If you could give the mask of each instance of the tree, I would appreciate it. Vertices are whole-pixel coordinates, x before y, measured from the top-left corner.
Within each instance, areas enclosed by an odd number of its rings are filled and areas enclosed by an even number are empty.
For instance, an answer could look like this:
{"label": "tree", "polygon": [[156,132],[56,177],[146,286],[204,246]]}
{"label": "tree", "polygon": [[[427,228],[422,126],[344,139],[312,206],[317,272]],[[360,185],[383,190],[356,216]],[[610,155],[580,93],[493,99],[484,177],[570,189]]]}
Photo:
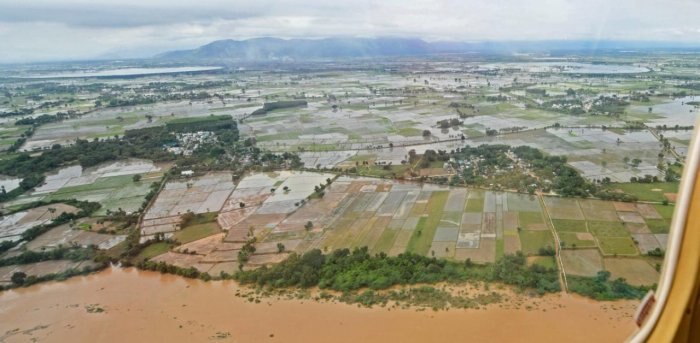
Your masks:
{"label": "tree", "polygon": [[139,182],[141,180],[142,176],[139,174],[134,174],[132,178],[133,182]]}
{"label": "tree", "polygon": [[309,221],[304,225],[306,226],[304,226],[307,231],[312,229],[313,227],[313,223],[310,221]]}
{"label": "tree", "polygon": [[12,274],[11,278],[11,282],[16,285],[20,286],[23,285],[26,280],[27,276],[24,272],[16,272]]}
{"label": "tree", "polygon": [[239,207],[241,208],[243,208],[247,205],[243,202],[239,202]]}
{"label": "tree", "polygon": [[285,248],[284,244],[280,243],[277,243],[278,254],[279,253],[280,253],[284,252]]}
{"label": "tree", "polygon": [[427,130],[423,130],[422,135],[423,137],[427,137],[425,138],[432,136],[431,131],[426,129]]}

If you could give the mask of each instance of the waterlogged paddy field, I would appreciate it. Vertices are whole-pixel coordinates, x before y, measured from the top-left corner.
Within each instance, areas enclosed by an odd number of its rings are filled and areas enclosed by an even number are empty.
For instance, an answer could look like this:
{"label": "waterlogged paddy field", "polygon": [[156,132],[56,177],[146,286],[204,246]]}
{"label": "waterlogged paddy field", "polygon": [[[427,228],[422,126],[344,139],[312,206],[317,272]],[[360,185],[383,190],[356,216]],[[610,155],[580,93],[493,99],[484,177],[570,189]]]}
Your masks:
{"label": "waterlogged paddy field", "polygon": [[[316,248],[326,251],[342,248],[368,247],[372,253],[385,253],[393,256],[406,252],[461,261],[468,259],[477,263],[493,262],[500,256],[520,251],[532,257],[531,262],[557,268],[553,259],[536,257],[542,249],[555,247],[554,232],[558,235],[563,250],[562,260],[565,273],[572,275],[594,275],[601,270],[608,270],[616,277],[623,277],[636,284],[651,285],[659,279],[654,265],[661,261],[644,255],[657,248],[665,249],[672,206],[668,206],[557,198],[536,196],[367,178],[337,177],[330,174],[284,172],[271,174],[254,174],[241,180],[226,201],[217,217],[218,224],[226,232],[188,243],[153,259],[216,274],[234,271],[238,265],[238,251],[251,236],[257,237],[256,250],[245,267],[249,268],[281,261],[292,251],[301,253]],[[311,196],[315,185],[326,183],[327,178],[333,180],[321,198]],[[291,190],[286,194],[281,190],[285,185]],[[284,244],[284,251],[278,251],[278,243]],[[177,222],[172,222],[172,229],[177,231]]]}
{"label": "waterlogged paddy field", "polygon": [[[553,125],[585,127],[592,126],[624,127],[628,121],[642,122],[651,127],[659,125],[693,125],[697,117],[698,107],[687,103],[697,101],[694,95],[675,99],[666,95],[681,90],[672,83],[658,83],[653,76],[654,64],[596,65],[576,62],[478,63],[446,62],[444,68],[431,64],[397,66],[404,71],[423,71],[419,74],[385,73],[372,71],[312,72],[302,74],[252,73],[162,76],[123,80],[100,80],[106,84],[138,89],[143,83],[173,81],[193,84],[210,81],[231,81],[230,85],[207,88],[207,92],[219,94],[221,98],[187,101],[166,101],[152,104],[111,108],[81,108],[90,112],[79,118],[41,125],[21,148],[27,150],[48,148],[53,144],[71,144],[77,138],[104,138],[123,134],[125,130],[161,125],[173,119],[196,116],[229,115],[240,121],[239,127],[243,137],[255,137],[258,146],[272,150],[300,152],[306,166],[334,167],[349,164],[357,155],[374,154],[377,160],[398,166],[412,148],[420,153],[426,149],[452,150],[470,144],[498,143],[535,146],[549,153],[568,155],[570,164],[590,179],[609,177],[614,181],[627,182],[632,177],[651,175],[663,176],[657,169],[659,148],[657,138],[647,131],[627,132],[623,130],[567,129],[540,131]],[[543,109],[536,106],[551,100],[580,100],[586,109],[600,96],[624,98],[630,103],[619,116],[603,114],[572,115],[555,109]],[[309,103],[306,107],[273,110],[264,115],[248,116],[266,102],[303,98]],[[690,136],[688,132],[665,131],[674,149],[683,159]],[[501,130],[513,127],[539,131],[495,137],[484,137],[487,129]],[[20,130],[7,122],[0,132],[0,144],[11,144]],[[439,128],[437,121],[460,118],[461,124],[448,128]],[[651,99],[646,102],[627,99],[632,92],[644,93]],[[622,161],[625,156],[642,159],[638,167],[629,166]],[[81,104],[91,104],[97,94],[81,94]],[[591,73],[609,75],[604,79],[587,75]],[[91,84],[91,79],[80,79],[72,82]],[[637,74],[637,78],[617,77],[629,73]],[[566,95],[569,88],[578,91],[575,96]],[[429,137],[422,136],[425,129],[432,133]],[[498,71],[485,78],[485,71]],[[462,134],[467,138],[464,142],[457,140]],[[668,154],[667,162],[675,159]],[[499,95],[504,98],[488,99]]]}
{"label": "waterlogged paddy field", "polygon": [[[121,209],[127,212],[132,212],[136,210],[142,205],[145,196],[149,191],[152,183],[159,182],[163,174],[162,168],[153,164],[152,161],[132,159],[122,161],[110,162],[85,169],[78,165],[63,168],[47,175],[44,184],[35,188],[32,192],[24,195],[10,202],[3,204],[4,208],[11,208],[17,205],[34,201],[45,200],[75,199],[77,200],[99,202],[102,206],[95,215],[105,215],[107,210],[115,211]],[[140,181],[136,182],[132,179],[136,174],[141,175]]]}

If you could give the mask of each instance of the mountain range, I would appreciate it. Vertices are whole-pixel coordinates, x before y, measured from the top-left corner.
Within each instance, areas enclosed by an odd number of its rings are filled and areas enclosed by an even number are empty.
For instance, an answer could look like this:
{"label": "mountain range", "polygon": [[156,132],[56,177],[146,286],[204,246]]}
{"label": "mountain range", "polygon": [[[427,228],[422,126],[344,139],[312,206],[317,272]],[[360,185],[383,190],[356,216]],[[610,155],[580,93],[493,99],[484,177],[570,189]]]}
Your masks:
{"label": "mountain range", "polygon": [[340,38],[306,39],[255,38],[246,40],[217,40],[195,49],[171,51],[159,54],[154,57],[161,59],[199,60],[204,59],[230,59],[251,61],[298,60],[310,60],[368,57],[413,56],[453,53],[492,53],[497,54],[523,52],[575,51],[586,55],[601,50],[626,50],[675,49],[699,48],[698,44],[671,42],[621,41],[495,41],[473,42],[429,42],[413,38]]}

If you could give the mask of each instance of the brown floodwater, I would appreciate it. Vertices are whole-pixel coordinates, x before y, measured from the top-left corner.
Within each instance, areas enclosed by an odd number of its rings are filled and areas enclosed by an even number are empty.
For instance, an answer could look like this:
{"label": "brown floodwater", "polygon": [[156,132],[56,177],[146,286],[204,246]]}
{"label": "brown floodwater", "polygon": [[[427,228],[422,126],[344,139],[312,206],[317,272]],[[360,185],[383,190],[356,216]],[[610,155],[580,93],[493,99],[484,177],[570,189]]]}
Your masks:
{"label": "brown floodwater", "polygon": [[52,282],[0,293],[0,342],[25,342],[33,339],[40,342],[195,342],[215,340],[237,342],[420,342],[507,342],[511,341],[560,342],[621,342],[635,329],[631,318],[636,301],[597,302],[573,295],[552,295],[532,300],[534,307],[522,306],[518,309],[495,305],[482,309],[438,311],[409,309],[365,308],[339,303],[292,300],[263,299],[261,303],[253,303],[235,295],[238,286],[232,281],[205,282],[133,269],[112,268],[89,276],[77,277],[61,282]]}

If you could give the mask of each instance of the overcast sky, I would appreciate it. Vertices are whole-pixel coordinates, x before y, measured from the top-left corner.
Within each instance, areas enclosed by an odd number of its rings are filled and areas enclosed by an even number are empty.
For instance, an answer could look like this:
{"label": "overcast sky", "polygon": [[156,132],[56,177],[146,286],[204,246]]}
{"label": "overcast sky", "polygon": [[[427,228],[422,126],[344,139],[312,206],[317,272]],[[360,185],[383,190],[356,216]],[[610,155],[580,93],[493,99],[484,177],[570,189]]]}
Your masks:
{"label": "overcast sky", "polygon": [[700,0],[455,0],[451,1],[429,0],[310,0],[269,1],[265,0],[67,0],[0,0],[0,62],[22,62],[50,60],[84,59],[105,56],[147,56],[170,49],[193,48],[217,39],[242,39],[265,36],[285,38],[319,38],[333,36],[388,36],[461,41],[498,40],[601,39],[700,42]]}

